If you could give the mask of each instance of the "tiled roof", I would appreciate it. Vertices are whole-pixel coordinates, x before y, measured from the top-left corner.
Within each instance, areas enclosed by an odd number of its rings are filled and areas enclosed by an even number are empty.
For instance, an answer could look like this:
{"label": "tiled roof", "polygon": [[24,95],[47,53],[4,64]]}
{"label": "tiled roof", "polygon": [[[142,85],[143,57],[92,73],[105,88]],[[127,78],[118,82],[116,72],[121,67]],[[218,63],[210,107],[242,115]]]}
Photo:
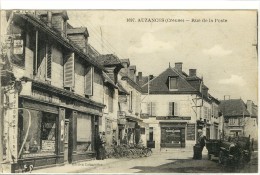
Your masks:
{"label": "tiled roof", "polygon": [[101,64],[105,66],[114,65],[121,65],[121,67],[123,67],[120,60],[116,55],[112,54],[108,54],[104,55],[101,55],[97,57],[97,59],[99,62]]}
{"label": "tiled roof", "polygon": [[[149,88],[150,93],[171,93],[188,92],[196,92],[196,89],[189,84],[185,79],[185,75],[181,74],[174,68],[169,67],[163,72],[159,75],[151,80],[149,85],[150,89]],[[168,82],[168,78],[172,76],[174,76],[178,77],[178,91],[169,91]],[[146,84],[142,86],[143,92],[148,92],[148,83],[146,83]]]}
{"label": "tiled roof", "polygon": [[88,31],[86,27],[81,27],[77,28],[71,28],[67,29],[67,34],[84,34],[87,38],[89,35]]}
{"label": "tiled roof", "polygon": [[243,116],[250,116],[250,115],[247,109],[246,110],[246,106],[242,99],[231,99],[229,100],[221,100],[220,102],[220,106],[219,104],[220,109],[224,116],[230,117]]}

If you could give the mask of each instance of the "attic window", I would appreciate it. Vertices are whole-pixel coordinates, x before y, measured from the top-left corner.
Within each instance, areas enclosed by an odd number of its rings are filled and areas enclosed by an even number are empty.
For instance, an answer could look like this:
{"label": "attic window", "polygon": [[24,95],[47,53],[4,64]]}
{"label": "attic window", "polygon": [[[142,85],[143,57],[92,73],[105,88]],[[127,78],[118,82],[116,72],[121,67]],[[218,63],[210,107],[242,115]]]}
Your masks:
{"label": "attic window", "polygon": [[178,84],[177,77],[169,77],[169,90],[177,90],[178,88]]}

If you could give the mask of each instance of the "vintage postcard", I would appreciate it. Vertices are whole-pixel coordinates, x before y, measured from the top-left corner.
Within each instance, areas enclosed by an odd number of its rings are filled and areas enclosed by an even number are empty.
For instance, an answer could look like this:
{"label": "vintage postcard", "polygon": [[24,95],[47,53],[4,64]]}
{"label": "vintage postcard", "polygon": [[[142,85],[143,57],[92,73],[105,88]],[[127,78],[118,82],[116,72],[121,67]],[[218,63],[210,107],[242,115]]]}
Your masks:
{"label": "vintage postcard", "polygon": [[0,65],[1,69],[0,124],[0,173],[258,173],[258,10],[251,9],[231,10],[116,10],[34,10],[1,10],[1,54]]}

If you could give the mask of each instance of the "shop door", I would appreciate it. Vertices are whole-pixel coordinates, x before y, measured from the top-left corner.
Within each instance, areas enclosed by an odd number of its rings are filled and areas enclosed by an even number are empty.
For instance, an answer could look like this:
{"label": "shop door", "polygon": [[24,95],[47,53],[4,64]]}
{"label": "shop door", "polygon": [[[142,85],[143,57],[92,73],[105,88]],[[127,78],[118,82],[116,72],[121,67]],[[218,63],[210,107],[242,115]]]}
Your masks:
{"label": "shop door", "polygon": [[162,127],[161,130],[161,147],[164,148],[176,148],[185,147],[185,128],[167,127]]}
{"label": "shop door", "polygon": [[69,121],[65,121],[64,136],[64,163],[69,163]]}

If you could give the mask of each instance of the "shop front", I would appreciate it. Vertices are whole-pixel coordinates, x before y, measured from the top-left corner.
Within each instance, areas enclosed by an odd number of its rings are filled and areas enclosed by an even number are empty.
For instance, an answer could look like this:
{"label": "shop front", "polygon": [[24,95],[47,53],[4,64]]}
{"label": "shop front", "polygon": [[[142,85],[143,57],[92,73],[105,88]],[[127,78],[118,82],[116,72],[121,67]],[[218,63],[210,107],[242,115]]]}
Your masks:
{"label": "shop front", "polygon": [[186,128],[186,123],[165,123],[161,122],[160,124],[161,132],[161,148],[185,148],[185,144]]}
{"label": "shop front", "polygon": [[[17,117],[17,123],[11,126],[6,123],[4,128],[5,136],[4,141],[5,159],[3,165],[7,172],[21,172],[25,166],[32,166],[36,169],[76,162],[79,161],[91,159],[95,157],[95,140],[98,134],[98,122],[100,115],[101,117],[102,106],[98,107],[93,105],[71,100],[65,101],[68,98],[59,97],[59,104],[52,98],[45,98],[39,99],[35,92],[33,96],[19,95],[13,104],[12,108],[8,109],[4,117],[14,123]],[[11,112],[14,121],[11,121]],[[73,102],[73,104],[69,104],[68,101]],[[11,102],[12,99],[8,101]]]}

